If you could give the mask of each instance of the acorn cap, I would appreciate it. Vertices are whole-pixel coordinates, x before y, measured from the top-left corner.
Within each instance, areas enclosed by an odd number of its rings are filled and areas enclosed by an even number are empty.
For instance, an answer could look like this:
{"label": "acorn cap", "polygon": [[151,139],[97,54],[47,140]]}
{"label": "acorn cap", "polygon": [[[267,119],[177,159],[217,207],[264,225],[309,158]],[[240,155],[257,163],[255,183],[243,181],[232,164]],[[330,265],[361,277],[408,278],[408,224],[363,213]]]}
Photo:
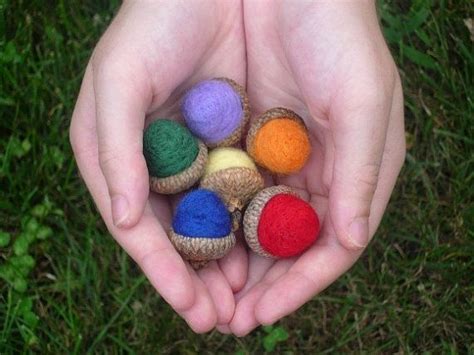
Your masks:
{"label": "acorn cap", "polygon": [[200,268],[206,265],[209,261],[219,259],[226,255],[233,247],[237,241],[233,232],[222,238],[212,238],[190,237],[185,236],[175,233],[173,229],[169,229],[168,236],[171,242],[181,255],[196,269]]}
{"label": "acorn cap", "polygon": [[206,145],[198,139],[198,146],[199,150],[195,160],[189,167],[177,174],[163,178],[152,176],[150,176],[150,189],[155,192],[163,194],[174,194],[186,190],[195,184],[203,174],[205,169],[208,153]]}
{"label": "acorn cap", "polygon": [[232,228],[235,232],[239,227],[242,216],[241,212],[244,207],[264,186],[264,182],[263,178],[257,170],[243,167],[236,167],[234,168],[228,168],[217,171],[204,177],[201,181],[200,186],[215,192],[219,194],[229,210],[232,214]]}
{"label": "acorn cap", "polygon": [[264,180],[260,173],[256,170],[244,167],[232,167],[230,168],[222,169],[203,177],[200,186],[207,189],[217,192],[227,206],[230,212],[237,210],[241,210],[264,186]]}
{"label": "acorn cap", "polygon": [[243,132],[246,126],[250,119],[250,110],[249,101],[246,93],[244,88],[232,79],[222,77],[220,78],[216,78],[215,80],[223,81],[229,84],[237,93],[240,97],[241,105],[242,103],[243,116],[239,126],[236,128],[232,134],[223,140],[216,143],[208,143],[209,148],[232,146],[240,142]]}
{"label": "acorn cap", "polygon": [[264,250],[260,244],[258,237],[258,227],[262,210],[270,199],[276,195],[281,194],[289,194],[300,197],[296,190],[284,185],[279,185],[266,188],[258,193],[250,203],[248,206],[243,219],[244,235],[248,246],[256,253],[262,256],[270,258],[276,258]]}

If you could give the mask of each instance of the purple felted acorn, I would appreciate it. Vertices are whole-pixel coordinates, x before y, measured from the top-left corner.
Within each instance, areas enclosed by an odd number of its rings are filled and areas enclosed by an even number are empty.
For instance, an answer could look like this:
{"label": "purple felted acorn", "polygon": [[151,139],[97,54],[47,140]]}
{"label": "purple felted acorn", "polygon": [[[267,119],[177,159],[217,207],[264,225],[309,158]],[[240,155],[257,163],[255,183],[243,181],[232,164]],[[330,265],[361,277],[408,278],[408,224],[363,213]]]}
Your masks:
{"label": "purple felted acorn", "polygon": [[250,113],[248,99],[244,89],[233,80],[225,78],[219,78],[200,82],[191,88],[185,95],[182,102],[182,111],[186,124],[192,133],[201,140],[209,147],[218,147],[231,146],[239,142],[242,136],[242,132],[250,117]]}

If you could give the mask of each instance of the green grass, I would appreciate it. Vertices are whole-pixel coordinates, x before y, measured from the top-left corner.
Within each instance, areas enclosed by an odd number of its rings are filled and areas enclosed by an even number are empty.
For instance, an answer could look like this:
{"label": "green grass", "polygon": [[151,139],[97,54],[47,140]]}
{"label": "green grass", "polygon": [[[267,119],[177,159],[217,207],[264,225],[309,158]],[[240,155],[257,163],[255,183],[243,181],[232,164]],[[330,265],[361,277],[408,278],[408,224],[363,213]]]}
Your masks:
{"label": "green grass", "polygon": [[393,53],[400,68],[405,90],[408,155],[391,203],[375,240],[357,265],[327,290],[293,315],[279,322],[277,330],[259,329],[242,339],[213,332],[202,336],[193,334],[159,297],[126,255],[109,237],[78,175],[68,142],[68,125],[84,67],[94,45],[116,10],[118,1],[78,1],[0,0],[0,272],[0,353],[83,353],[88,351],[102,353],[261,353],[274,336],[282,336],[275,349],[281,353],[320,352],[399,352],[474,353],[474,102],[474,46],[463,20],[474,15],[471,1],[395,1],[380,5],[381,19]]}

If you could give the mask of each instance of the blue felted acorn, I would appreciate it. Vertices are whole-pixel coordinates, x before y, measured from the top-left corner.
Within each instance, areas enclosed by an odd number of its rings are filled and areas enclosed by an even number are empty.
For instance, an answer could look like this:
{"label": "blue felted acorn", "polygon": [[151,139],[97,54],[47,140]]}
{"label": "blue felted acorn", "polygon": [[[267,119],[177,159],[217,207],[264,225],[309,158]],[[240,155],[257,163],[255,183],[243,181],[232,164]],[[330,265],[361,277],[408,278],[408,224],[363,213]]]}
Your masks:
{"label": "blue felted acorn", "polygon": [[172,227],[169,233],[169,238],[175,247],[185,259],[189,261],[192,266],[197,269],[206,265],[209,261],[221,258],[228,253],[235,244],[236,240],[232,230],[231,216],[224,203],[216,193],[205,189],[198,189],[187,193],[177,206],[173,220]]}

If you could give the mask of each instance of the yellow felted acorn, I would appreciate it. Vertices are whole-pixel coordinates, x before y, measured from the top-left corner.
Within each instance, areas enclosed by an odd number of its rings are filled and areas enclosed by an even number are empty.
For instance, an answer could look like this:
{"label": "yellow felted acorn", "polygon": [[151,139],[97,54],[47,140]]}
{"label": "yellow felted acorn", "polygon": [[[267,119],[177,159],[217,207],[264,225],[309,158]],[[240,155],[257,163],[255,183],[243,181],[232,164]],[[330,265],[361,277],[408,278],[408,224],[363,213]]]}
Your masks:
{"label": "yellow felted acorn", "polygon": [[208,158],[204,174],[201,180],[201,187],[217,192],[232,213],[234,218],[234,231],[238,226],[238,222],[240,222],[240,212],[243,208],[264,186],[264,182],[263,178],[257,169],[254,163],[247,153],[239,149],[226,147],[228,148],[218,148],[210,152]]}
{"label": "yellow felted acorn", "polygon": [[218,78],[214,79],[201,81],[187,91],[182,101],[182,113],[186,124],[194,135],[203,141],[207,146],[212,147],[232,146],[240,141],[242,133],[250,117],[249,103],[244,88],[231,79],[225,78]]}
{"label": "yellow felted acorn", "polygon": [[285,175],[294,173],[303,168],[311,152],[311,145],[306,126],[302,118],[292,111],[284,108],[274,108],[265,112],[260,116],[256,120],[251,126],[247,138],[247,151],[256,163],[273,173]]}
{"label": "yellow felted acorn", "polygon": [[204,266],[208,261],[218,259],[222,257],[230,251],[235,244],[236,239],[231,229],[231,218],[229,212],[220,197],[214,192],[204,189],[197,189],[186,194],[177,206],[173,220],[172,227],[168,234],[171,242],[184,258],[196,269]]}
{"label": "yellow felted acorn", "polygon": [[143,151],[146,161],[150,177],[150,187],[153,191],[164,194],[172,194],[184,191],[196,183],[203,174],[207,158],[207,148],[203,143],[193,136],[187,128],[175,121],[164,119],[158,119],[150,124],[144,132],[143,141]]}
{"label": "yellow felted acorn", "polygon": [[259,255],[272,258],[287,258],[301,254],[311,246],[317,239],[320,227],[318,216],[311,205],[302,199],[294,189],[283,185],[279,185],[266,188],[258,193],[250,203],[245,213],[243,222],[245,239],[250,248]]}

